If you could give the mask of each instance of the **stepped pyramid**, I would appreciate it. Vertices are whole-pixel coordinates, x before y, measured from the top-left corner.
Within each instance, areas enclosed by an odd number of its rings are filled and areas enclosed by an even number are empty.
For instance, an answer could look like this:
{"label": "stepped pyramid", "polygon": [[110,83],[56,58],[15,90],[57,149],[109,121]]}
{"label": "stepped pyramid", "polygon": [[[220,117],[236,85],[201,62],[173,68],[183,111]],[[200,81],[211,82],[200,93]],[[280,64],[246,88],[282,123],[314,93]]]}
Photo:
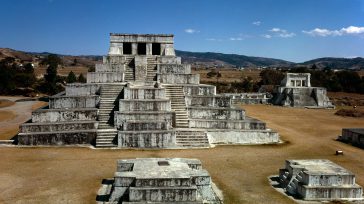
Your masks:
{"label": "stepped pyramid", "polygon": [[231,97],[216,94],[216,87],[211,85],[199,84],[199,74],[192,74],[190,64],[181,64],[181,58],[175,56],[174,35],[136,34],[118,34],[110,33],[110,47],[108,55],[103,58],[103,64],[96,64],[95,71],[87,73],[87,83],[83,84],[78,83],[68,84],[65,91],[50,98],[49,108],[36,110],[32,114],[32,121],[21,125],[18,139],[19,145],[47,145],[92,144],[97,147],[110,148],[176,148],[209,147],[213,144],[256,144],[277,143],[279,139],[278,134],[266,128],[265,123],[246,116],[243,109],[233,107]]}

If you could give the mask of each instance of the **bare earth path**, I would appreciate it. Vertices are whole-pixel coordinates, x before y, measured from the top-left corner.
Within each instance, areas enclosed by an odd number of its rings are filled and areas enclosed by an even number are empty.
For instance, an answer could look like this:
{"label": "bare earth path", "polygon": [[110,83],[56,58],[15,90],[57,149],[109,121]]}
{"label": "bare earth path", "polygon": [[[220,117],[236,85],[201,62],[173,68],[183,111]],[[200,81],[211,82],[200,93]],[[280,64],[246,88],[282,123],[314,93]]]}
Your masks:
{"label": "bare earth path", "polygon": [[[8,111],[12,111],[10,112],[16,116],[14,117],[13,117],[9,120],[5,120],[0,122],[0,139],[9,139],[15,135],[17,134],[18,128],[20,124],[25,122],[31,118],[31,112],[33,108],[34,110],[34,106],[39,106],[44,104],[44,102],[34,101],[23,101],[21,102],[17,102],[13,105],[6,107],[0,108],[0,112],[1,111],[6,114]],[[6,99],[12,101],[16,101],[16,100],[24,98],[25,97],[18,97],[0,96],[0,99]]]}
{"label": "bare earth path", "polygon": [[[286,108],[260,105],[252,106],[244,106],[250,116],[258,118],[267,122],[269,127],[279,132],[283,140],[288,141],[286,144],[274,145],[246,146],[220,146],[212,149],[184,150],[95,150],[87,148],[67,147],[58,148],[6,147],[0,148],[0,203],[94,203],[97,191],[103,178],[112,177],[116,167],[116,160],[122,158],[149,157],[179,157],[198,158],[202,161],[203,165],[210,173],[214,181],[223,192],[227,203],[294,203],[270,187],[266,178],[270,175],[278,173],[278,169],[282,167],[285,159],[305,159],[318,158],[329,159],[347,168],[356,174],[358,183],[364,186],[364,150],[341,143],[333,140],[340,134],[342,127],[364,127],[364,119],[346,118],[334,115],[335,110],[313,110]],[[344,156],[334,156],[336,149],[344,150]]]}

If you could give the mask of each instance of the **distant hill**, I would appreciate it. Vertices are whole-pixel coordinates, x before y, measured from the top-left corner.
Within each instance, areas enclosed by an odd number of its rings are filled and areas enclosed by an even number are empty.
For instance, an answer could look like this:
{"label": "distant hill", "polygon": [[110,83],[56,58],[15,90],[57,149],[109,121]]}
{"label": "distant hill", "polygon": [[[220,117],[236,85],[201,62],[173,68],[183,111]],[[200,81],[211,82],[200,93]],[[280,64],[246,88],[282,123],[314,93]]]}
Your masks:
{"label": "distant hill", "polygon": [[335,58],[327,57],[325,58],[321,58],[315,59],[302,63],[302,65],[307,65],[305,66],[312,67],[314,63],[318,68],[322,68],[341,69],[364,69],[364,58],[359,57],[355,58]]}
{"label": "distant hill", "polygon": [[26,53],[27,52],[19,51],[7,48],[0,48],[0,60],[1,60],[7,57],[11,57],[19,60],[20,61],[26,61],[31,62],[36,59],[35,58],[34,55]]}
{"label": "distant hill", "polygon": [[184,62],[194,64],[192,63],[197,63],[218,64],[216,65],[222,64],[235,66],[240,67],[257,67],[278,66],[291,66],[295,63],[287,61],[278,59],[259,57],[254,57],[242,55],[232,54],[228,54],[209,52],[192,52],[182,51],[176,50],[176,55],[181,57]]}
{"label": "distant hill", "polygon": [[[183,63],[193,64],[193,66],[205,68],[206,67],[247,67],[251,68],[256,67],[294,67],[305,66],[309,68],[314,64],[319,68],[344,69],[364,69],[364,58],[356,57],[358,58],[331,58],[331,57],[315,59],[301,63],[295,63],[279,59],[259,57],[255,57],[233,54],[228,54],[209,52],[192,52],[176,50],[176,55],[181,57]],[[44,52],[29,52],[19,51],[7,48],[0,48],[0,60],[11,56],[21,63],[31,62],[37,65],[43,58],[52,53]],[[94,55],[84,55],[76,56],[59,54],[63,62],[63,66],[74,66],[76,61],[77,66],[92,67],[97,63],[101,63],[102,59],[102,56]]]}
{"label": "distant hill", "polygon": [[[16,59],[19,63],[31,63],[38,64],[48,55],[53,53],[45,52],[31,52],[19,51],[8,48],[0,48],[0,60],[5,58],[8,57],[12,57]],[[97,62],[101,62],[103,56],[85,55],[78,56],[66,55],[58,54],[62,60],[62,65],[65,66],[74,66],[93,67]]]}

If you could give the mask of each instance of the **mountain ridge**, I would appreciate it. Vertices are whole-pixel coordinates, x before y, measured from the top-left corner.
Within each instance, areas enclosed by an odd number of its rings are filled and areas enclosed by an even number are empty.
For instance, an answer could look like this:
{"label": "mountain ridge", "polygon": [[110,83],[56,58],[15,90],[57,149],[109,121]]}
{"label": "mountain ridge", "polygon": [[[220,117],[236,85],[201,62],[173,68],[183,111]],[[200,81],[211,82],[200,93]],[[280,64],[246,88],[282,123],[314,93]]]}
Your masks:
{"label": "mountain ridge", "polygon": [[[196,67],[247,67],[251,68],[258,67],[287,67],[292,68],[304,66],[310,68],[315,64],[317,68],[346,69],[364,69],[364,58],[360,57],[352,58],[323,57],[310,60],[300,63],[296,63],[280,59],[250,56],[235,54],[228,54],[212,52],[195,52],[176,50],[176,55],[182,58],[183,63],[189,63]],[[33,61],[52,53],[48,52],[32,52],[15,50],[10,48],[0,48],[0,59],[7,57],[13,57],[22,61]],[[80,63],[83,62],[89,66],[96,63],[99,63],[102,59],[102,55],[71,55],[57,54],[61,56],[69,63],[73,58],[77,59]]]}

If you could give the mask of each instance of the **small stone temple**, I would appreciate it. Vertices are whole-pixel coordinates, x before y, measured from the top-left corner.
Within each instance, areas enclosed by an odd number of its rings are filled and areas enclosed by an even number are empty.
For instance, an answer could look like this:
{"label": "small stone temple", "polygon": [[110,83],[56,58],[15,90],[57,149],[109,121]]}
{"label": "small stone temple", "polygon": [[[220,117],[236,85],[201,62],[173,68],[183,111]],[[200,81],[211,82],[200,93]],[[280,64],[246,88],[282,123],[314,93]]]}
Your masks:
{"label": "small stone temple", "polygon": [[204,203],[209,204],[218,204],[223,202],[214,190],[209,174],[206,170],[202,169],[201,162],[197,159],[171,158],[141,158],[135,159],[118,160],[117,165],[117,170],[114,175],[114,179],[104,185],[100,188],[98,198],[103,198],[98,200],[108,203],[131,203],[135,204],[158,203],[179,203],[200,204]]}
{"label": "small stone temple", "polygon": [[342,134],[343,135],[339,136],[338,140],[343,141],[343,142],[352,144],[352,145],[364,148],[364,128],[343,128],[342,130]]}
{"label": "small stone temple", "polygon": [[175,56],[174,43],[174,36],[162,34],[119,34],[111,33],[110,38],[110,47],[108,55],[103,58],[103,64],[96,64],[95,71],[87,73],[87,83],[79,83],[67,84],[65,92],[49,97],[49,108],[34,110],[30,122],[22,124],[18,136],[18,145],[56,145],[93,144],[97,147],[142,148],[162,148],[207,147],[216,144],[263,144],[279,142],[279,137],[277,133],[267,128],[264,122],[246,116],[245,111],[232,105],[231,97],[217,94],[215,86],[200,84],[199,74],[192,74],[190,64],[181,64],[181,58]]}
{"label": "small stone temple", "polygon": [[293,195],[304,200],[362,200],[363,188],[355,183],[355,175],[351,172],[340,166],[328,160],[286,160],[284,169],[280,169],[279,174],[279,181],[281,186],[285,189],[288,194]]}
{"label": "small stone temple", "polygon": [[309,107],[316,108],[314,107],[328,108],[332,108],[334,107],[330,101],[326,94],[327,93],[326,88],[322,87],[312,87],[310,80],[310,73],[286,73],[285,77],[282,81],[280,86],[276,87],[274,91],[274,96],[272,99],[272,103],[276,105],[288,106],[295,107]]}

